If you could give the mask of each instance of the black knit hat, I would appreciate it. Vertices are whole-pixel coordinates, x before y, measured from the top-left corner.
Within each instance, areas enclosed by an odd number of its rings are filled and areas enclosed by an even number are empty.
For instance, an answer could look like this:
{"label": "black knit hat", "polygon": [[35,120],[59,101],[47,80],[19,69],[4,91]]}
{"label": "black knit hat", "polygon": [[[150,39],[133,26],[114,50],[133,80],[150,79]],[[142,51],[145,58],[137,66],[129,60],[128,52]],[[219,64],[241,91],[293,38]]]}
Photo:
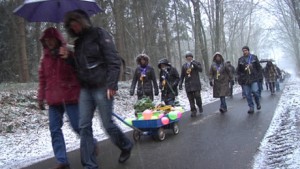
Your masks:
{"label": "black knit hat", "polygon": [[242,46],[242,50],[246,49],[246,50],[250,51],[249,47],[248,46],[244,46],[243,48]]}

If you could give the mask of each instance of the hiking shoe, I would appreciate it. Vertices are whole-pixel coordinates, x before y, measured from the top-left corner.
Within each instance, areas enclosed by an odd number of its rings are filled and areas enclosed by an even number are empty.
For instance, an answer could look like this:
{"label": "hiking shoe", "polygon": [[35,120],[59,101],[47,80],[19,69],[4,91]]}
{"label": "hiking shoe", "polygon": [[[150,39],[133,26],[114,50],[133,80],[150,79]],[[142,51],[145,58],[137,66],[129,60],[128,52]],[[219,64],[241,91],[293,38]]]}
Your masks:
{"label": "hiking shoe", "polygon": [[203,113],[203,108],[201,106],[199,109],[199,113]]}
{"label": "hiking shoe", "polygon": [[59,164],[55,167],[51,169],[70,169],[70,166],[67,164]]}
{"label": "hiking shoe", "polygon": [[191,117],[196,117],[196,112],[192,112],[191,115]]}
{"label": "hiking shoe", "polygon": [[251,107],[248,111],[248,114],[253,114],[254,113],[254,109],[252,108]]}
{"label": "hiking shoe", "polygon": [[122,150],[122,151],[119,158],[119,163],[124,163],[125,162],[130,158],[131,152],[133,146],[130,142],[131,145],[129,149],[127,150]]}
{"label": "hiking shoe", "polygon": [[221,108],[218,110],[222,113],[228,112],[227,111],[227,109]]}
{"label": "hiking shoe", "polygon": [[259,104],[257,104],[257,110],[260,110],[261,109],[261,105]]}

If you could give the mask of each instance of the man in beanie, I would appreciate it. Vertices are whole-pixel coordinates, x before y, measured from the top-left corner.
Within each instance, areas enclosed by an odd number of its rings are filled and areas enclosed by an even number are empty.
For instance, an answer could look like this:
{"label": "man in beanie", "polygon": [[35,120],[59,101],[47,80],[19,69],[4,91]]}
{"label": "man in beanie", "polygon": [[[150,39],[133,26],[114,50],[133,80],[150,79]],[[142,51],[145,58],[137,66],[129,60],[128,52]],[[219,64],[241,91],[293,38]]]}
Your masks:
{"label": "man in beanie", "polygon": [[199,72],[202,72],[202,67],[200,63],[194,60],[193,59],[193,55],[192,53],[188,51],[185,56],[186,57],[186,61],[187,62],[182,65],[181,76],[179,84],[179,90],[182,90],[182,85],[184,80],[185,82],[185,88],[186,92],[190,105],[191,113],[191,117],[195,117],[197,112],[197,111],[195,104],[195,100],[199,109],[199,113],[203,112],[201,95],[200,90],[201,92],[201,84],[199,74]]}
{"label": "man in beanie", "polygon": [[237,72],[238,78],[239,76],[239,81],[245,93],[249,108],[248,113],[250,114],[254,113],[254,106],[252,94],[253,94],[256,105],[257,110],[260,110],[261,108],[260,100],[259,95],[259,90],[258,86],[259,74],[261,73],[262,69],[262,68],[258,59],[256,55],[251,54],[247,45],[242,48],[243,54],[244,55],[240,57],[238,61]]}
{"label": "man in beanie", "polygon": [[121,58],[119,57],[114,44],[112,38],[108,32],[101,28],[93,27],[86,12],[79,10],[69,11],[65,16],[64,25],[69,35],[77,39],[75,41],[75,46],[74,59],[69,61],[74,63],[81,86],[79,102],[79,122],[81,141],[80,147],[81,157],[81,162],[84,169],[97,169],[96,155],[94,151],[92,121],[96,107],[103,123],[102,124],[106,132],[110,137],[111,141],[121,150],[121,154],[119,158],[119,163],[124,163],[130,156],[133,145],[131,142],[114,122],[112,118],[113,104],[113,98],[118,89],[118,80],[120,72]]}

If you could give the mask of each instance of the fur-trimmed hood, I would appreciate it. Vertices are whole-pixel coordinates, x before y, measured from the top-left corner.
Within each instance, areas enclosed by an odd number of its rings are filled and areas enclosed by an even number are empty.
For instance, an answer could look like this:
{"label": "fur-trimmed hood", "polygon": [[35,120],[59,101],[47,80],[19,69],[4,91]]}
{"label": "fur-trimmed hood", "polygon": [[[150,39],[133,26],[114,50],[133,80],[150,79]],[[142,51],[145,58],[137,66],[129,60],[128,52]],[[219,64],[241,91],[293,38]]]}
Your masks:
{"label": "fur-trimmed hood", "polygon": [[149,56],[145,54],[139,54],[136,58],[136,63],[139,65],[141,65],[141,60],[144,59],[146,61],[146,65],[148,65],[150,60]]}
{"label": "fur-trimmed hood", "polygon": [[66,14],[64,18],[64,26],[66,30],[70,36],[75,37],[80,36],[74,32],[70,27],[70,23],[74,21],[78,23],[82,26],[83,31],[84,31],[92,27],[92,24],[88,15],[85,11],[79,9],[75,10],[74,10],[67,13]]}

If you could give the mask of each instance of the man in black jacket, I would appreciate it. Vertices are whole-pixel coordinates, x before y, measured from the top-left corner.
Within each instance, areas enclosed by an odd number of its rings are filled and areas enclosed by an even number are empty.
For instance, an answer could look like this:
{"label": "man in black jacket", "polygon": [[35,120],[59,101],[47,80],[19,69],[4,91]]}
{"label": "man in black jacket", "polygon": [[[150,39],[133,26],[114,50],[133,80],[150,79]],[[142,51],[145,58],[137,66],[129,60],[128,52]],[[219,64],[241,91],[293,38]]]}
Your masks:
{"label": "man in black jacket", "polygon": [[259,90],[258,86],[259,74],[261,73],[262,69],[262,68],[258,59],[256,55],[251,54],[248,46],[244,46],[242,49],[244,55],[240,57],[238,61],[237,72],[237,76],[238,74],[240,84],[241,84],[246,96],[249,108],[248,113],[254,113],[254,105],[252,95],[253,93],[255,101],[257,110],[260,110],[261,108],[260,100],[259,95]]}
{"label": "man in black jacket", "polygon": [[191,117],[195,117],[196,115],[197,110],[195,104],[195,99],[197,105],[199,109],[199,113],[203,112],[201,95],[200,90],[201,92],[201,84],[199,74],[199,72],[202,72],[202,67],[200,63],[194,60],[193,59],[193,55],[192,53],[188,51],[185,56],[187,62],[182,65],[181,76],[179,86],[179,90],[182,90],[182,85],[184,80],[185,82],[185,88],[190,105],[191,111]]}
{"label": "man in black jacket", "polygon": [[118,80],[120,72],[121,60],[115,48],[112,38],[108,32],[103,29],[94,27],[92,25],[87,14],[81,10],[76,10],[70,12],[65,15],[64,25],[69,35],[76,38],[75,45],[75,53],[74,63],[81,86],[79,102],[79,122],[81,142],[80,144],[81,160],[83,168],[98,168],[96,160],[96,152],[94,152],[92,121],[96,107],[97,108],[102,121],[103,126],[114,144],[121,150],[121,154],[119,158],[119,163],[124,163],[130,156],[131,150],[133,145],[130,141],[114,122],[112,118],[113,104],[113,97],[118,89]]}

